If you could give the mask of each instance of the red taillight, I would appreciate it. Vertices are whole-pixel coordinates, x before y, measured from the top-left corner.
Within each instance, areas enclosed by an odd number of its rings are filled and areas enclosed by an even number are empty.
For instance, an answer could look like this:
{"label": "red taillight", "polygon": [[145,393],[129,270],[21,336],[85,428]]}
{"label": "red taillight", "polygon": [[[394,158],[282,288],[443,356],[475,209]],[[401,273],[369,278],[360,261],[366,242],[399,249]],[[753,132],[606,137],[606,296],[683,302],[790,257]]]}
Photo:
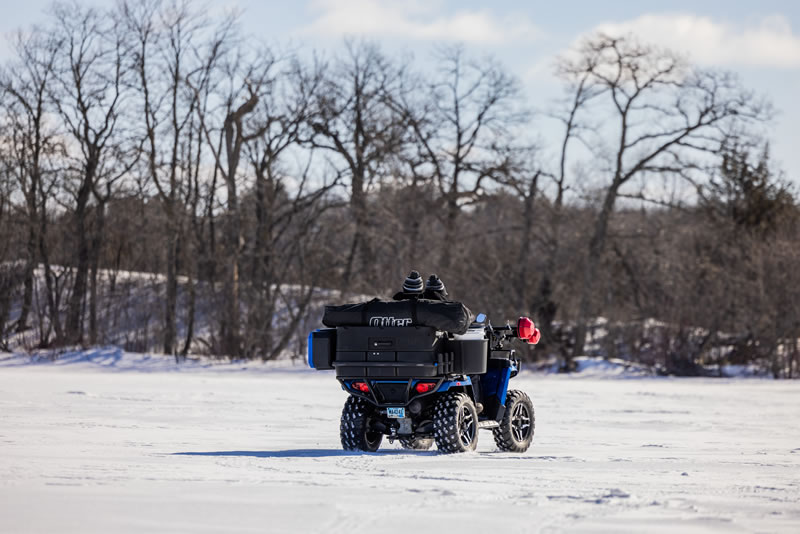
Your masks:
{"label": "red taillight", "polygon": [[352,388],[358,391],[365,392],[363,393],[368,393],[369,391],[369,386],[364,382],[353,382],[351,385]]}
{"label": "red taillight", "polygon": [[430,392],[435,388],[436,384],[427,382],[420,382],[415,385],[415,391],[420,394]]}
{"label": "red taillight", "polygon": [[532,320],[526,317],[520,317],[518,321],[517,329],[519,338],[527,341],[533,336],[536,329]]}

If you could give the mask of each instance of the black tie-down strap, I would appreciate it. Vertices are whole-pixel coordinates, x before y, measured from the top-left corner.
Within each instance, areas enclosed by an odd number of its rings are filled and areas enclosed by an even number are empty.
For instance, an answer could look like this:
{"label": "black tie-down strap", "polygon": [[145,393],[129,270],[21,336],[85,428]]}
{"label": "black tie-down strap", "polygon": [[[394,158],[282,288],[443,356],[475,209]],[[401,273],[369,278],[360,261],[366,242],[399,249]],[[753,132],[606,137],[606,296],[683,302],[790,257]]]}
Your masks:
{"label": "black tie-down strap", "polygon": [[384,326],[425,326],[434,328],[440,331],[461,334],[466,332],[472,320],[472,315],[468,308],[459,302],[441,301],[436,301],[424,299],[399,301],[385,301],[376,299],[367,302],[334,306],[326,306],[322,321],[324,325],[329,327],[348,326],[370,326],[370,319],[377,317],[381,318]]}

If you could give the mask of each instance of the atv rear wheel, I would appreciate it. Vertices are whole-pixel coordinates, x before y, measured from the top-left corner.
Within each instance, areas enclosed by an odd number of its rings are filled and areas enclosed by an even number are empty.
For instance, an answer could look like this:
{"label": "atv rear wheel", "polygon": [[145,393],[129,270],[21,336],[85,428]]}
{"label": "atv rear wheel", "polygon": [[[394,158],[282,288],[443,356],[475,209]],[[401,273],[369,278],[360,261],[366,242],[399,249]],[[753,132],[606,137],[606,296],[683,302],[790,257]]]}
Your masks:
{"label": "atv rear wheel", "polygon": [[342,447],[346,450],[357,450],[369,452],[377,451],[383,438],[383,434],[372,429],[371,424],[376,414],[374,406],[364,399],[351,395],[346,401],[342,412],[340,426],[340,436]]}
{"label": "atv rear wheel", "polygon": [[470,397],[463,393],[452,392],[444,395],[437,401],[434,410],[434,436],[439,452],[450,453],[464,452],[476,450],[478,436],[478,415],[475,406]]}
{"label": "atv rear wheel", "polygon": [[507,452],[525,452],[529,447],[533,439],[535,427],[535,417],[534,408],[530,399],[527,394],[519,390],[511,390],[507,392],[506,403],[506,409],[499,427],[493,430],[494,438],[499,450]]}
{"label": "atv rear wheel", "polygon": [[402,447],[406,449],[415,450],[427,450],[431,448],[433,444],[434,440],[433,438],[426,438],[415,437],[411,438],[402,438],[399,440]]}

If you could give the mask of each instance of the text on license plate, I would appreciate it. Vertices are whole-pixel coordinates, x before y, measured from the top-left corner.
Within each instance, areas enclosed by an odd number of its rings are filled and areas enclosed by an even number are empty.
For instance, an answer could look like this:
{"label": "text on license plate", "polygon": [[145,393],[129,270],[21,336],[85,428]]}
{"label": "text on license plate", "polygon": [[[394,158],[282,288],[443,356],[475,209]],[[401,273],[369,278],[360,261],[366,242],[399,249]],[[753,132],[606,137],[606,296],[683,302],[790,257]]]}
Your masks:
{"label": "text on license plate", "polygon": [[387,416],[390,418],[405,418],[405,408],[401,407],[387,407]]}

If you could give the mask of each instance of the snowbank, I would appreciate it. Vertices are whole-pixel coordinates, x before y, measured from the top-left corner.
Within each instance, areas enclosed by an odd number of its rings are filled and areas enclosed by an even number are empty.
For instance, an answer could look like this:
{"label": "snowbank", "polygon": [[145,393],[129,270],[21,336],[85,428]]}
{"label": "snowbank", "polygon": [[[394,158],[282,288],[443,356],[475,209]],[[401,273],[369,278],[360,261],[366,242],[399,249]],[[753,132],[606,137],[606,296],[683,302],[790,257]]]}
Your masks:
{"label": "snowbank", "polygon": [[[80,349],[61,351],[38,351],[31,354],[19,353],[0,353],[0,368],[31,367],[120,372],[170,372],[189,373],[202,371],[267,373],[276,371],[299,372],[310,371],[304,358],[285,358],[273,361],[247,360],[233,361],[202,356],[192,356],[179,362],[172,356],[160,354],[127,352],[118,347],[109,346],[84,350]],[[607,359],[586,356],[575,358],[576,370],[567,376],[577,379],[593,378],[600,379],[633,379],[659,377],[661,373],[643,364],[616,359]],[[742,366],[728,365],[721,368],[715,366],[706,368],[708,377],[734,378],[770,378],[768,374],[755,365]],[[553,360],[531,364],[523,364],[523,374],[559,374],[559,363]]]}
{"label": "snowbank", "polygon": [[174,356],[158,354],[126,352],[117,347],[109,346],[90,349],[59,352],[42,351],[31,354],[17,353],[0,353],[0,369],[17,367],[87,371],[132,372],[150,373],[155,372],[175,372],[186,373],[210,371],[217,372],[249,372],[264,373],[278,370],[285,371],[310,371],[303,359],[283,359],[275,361],[263,362],[256,360],[240,360],[216,359],[197,355],[177,362]]}

